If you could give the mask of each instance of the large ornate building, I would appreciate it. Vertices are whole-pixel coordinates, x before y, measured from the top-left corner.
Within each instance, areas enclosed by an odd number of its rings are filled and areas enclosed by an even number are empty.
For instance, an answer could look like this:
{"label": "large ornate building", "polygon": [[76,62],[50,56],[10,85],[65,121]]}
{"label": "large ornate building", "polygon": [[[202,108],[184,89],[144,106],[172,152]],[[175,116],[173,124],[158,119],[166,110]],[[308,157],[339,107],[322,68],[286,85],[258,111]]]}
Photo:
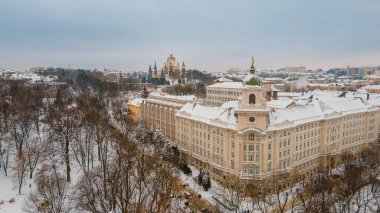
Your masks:
{"label": "large ornate building", "polygon": [[[263,81],[258,85],[250,85],[234,82],[234,89],[228,90],[232,82],[219,83],[217,88],[213,85],[208,87],[207,96],[213,95],[215,91],[220,91],[220,98],[232,97],[232,100],[207,97],[206,103],[212,106],[202,105],[192,101],[177,103],[175,109],[157,101],[148,99],[142,105],[142,117],[149,126],[161,129],[170,129],[170,139],[180,150],[182,157],[186,159],[188,163],[206,171],[213,178],[221,181],[230,176],[238,177],[242,180],[261,180],[273,174],[296,171],[305,176],[310,175],[322,169],[328,169],[334,167],[339,160],[339,153],[347,152],[356,153],[379,138],[380,126],[379,103],[375,100],[368,100],[369,96],[350,93],[318,91],[310,92],[303,95],[296,101],[289,99],[278,99],[277,90],[273,89],[270,82]],[[166,119],[170,120],[169,127]],[[220,104],[223,100],[228,102]],[[167,112],[171,116],[165,116]]]}
{"label": "large ornate building", "polygon": [[170,54],[170,55],[167,59],[167,61],[163,64],[162,68],[158,69],[155,61],[154,65],[152,69],[151,65],[149,66],[148,75],[151,78],[161,78],[170,79],[172,78],[179,79],[184,76],[184,75],[186,71],[185,63],[183,61],[181,65],[180,64],[172,54]]}

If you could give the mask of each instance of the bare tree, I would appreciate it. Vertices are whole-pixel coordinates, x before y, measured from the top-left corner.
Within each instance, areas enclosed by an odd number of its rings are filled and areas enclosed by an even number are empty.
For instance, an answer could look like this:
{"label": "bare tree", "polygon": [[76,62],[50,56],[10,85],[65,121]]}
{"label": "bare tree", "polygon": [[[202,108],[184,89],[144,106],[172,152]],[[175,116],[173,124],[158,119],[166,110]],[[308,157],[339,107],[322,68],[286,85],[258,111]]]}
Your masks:
{"label": "bare tree", "polygon": [[38,138],[34,138],[27,144],[25,152],[27,163],[26,161],[29,171],[29,178],[32,179],[33,177],[33,173],[39,162],[40,161],[44,151],[44,149],[41,143]]}
{"label": "bare tree", "polygon": [[229,206],[236,212],[239,212],[239,209],[240,205],[243,201],[245,196],[244,191],[245,190],[244,185],[239,179],[239,178],[234,177],[230,177],[225,180],[224,185],[225,185],[223,194],[220,196],[223,196],[224,205]]}
{"label": "bare tree", "polygon": [[10,152],[12,148],[11,139],[7,136],[3,136],[5,137],[0,138],[0,168],[2,167],[4,171],[6,177],[8,174],[8,168],[9,164]]}
{"label": "bare tree", "polygon": [[70,183],[67,182],[63,172],[61,172],[53,160],[49,163],[43,164],[37,173],[35,181],[36,186],[36,190],[28,196],[26,204],[23,209],[26,212],[36,212],[49,213],[53,212],[58,213],[69,213],[72,208],[72,196],[70,193]]}
{"label": "bare tree", "polygon": [[55,101],[54,106],[50,107],[48,114],[46,117],[45,121],[49,126],[51,130],[53,140],[59,143],[61,147],[63,152],[62,154],[65,161],[66,169],[66,178],[67,182],[71,182],[71,178],[70,171],[71,173],[70,158],[70,145],[77,130],[78,124],[78,118],[75,106],[72,106],[72,99],[70,95],[62,95],[63,91],[58,90]]}
{"label": "bare tree", "polygon": [[25,178],[25,174],[26,176],[28,166],[27,163],[26,155],[21,152],[19,153],[18,153],[15,159],[14,165],[11,166],[12,175],[14,184],[15,184],[19,194],[21,194],[22,187],[24,184]]}

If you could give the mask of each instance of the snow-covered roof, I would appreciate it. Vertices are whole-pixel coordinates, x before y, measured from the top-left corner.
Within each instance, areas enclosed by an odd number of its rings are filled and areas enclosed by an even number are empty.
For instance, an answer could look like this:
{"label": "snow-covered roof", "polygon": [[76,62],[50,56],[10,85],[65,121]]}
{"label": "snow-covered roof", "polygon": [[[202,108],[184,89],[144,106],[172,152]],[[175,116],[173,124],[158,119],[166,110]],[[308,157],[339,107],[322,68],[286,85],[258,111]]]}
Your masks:
{"label": "snow-covered roof", "polygon": [[207,86],[207,88],[243,88],[243,84],[240,82],[224,82],[222,83],[217,83]]}
{"label": "snow-covered roof", "polygon": [[144,99],[142,98],[135,98],[137,99],[130,100],[128,103],[128,105],[139,106],[141,105]]}
{"label": "snow-covered roof", "polygon": [[323,118],[317,107],[313,104],[309,104],[311,105],[299,106],[290,109],[286,108],[282,109],[277,109],[270,112],[270,124],[268,128],[270,130],[274,130],[283,127],[288,127],[288,124],[296,125],[313,121],[320,120]]}
{"label": "snow-covered roof", "polygon": [[356,90],[358,91],[356,92],[363,94],[365,94],[369,92],[365,89],[361,88]]}
{"label": "snow-covered roof", "polygon": [[54,78],[52,77],[39,75],[34,73],[30,73],[19,72],[15,73],[12,73],[8,78],[12,80],[28,80],[34,83],[37,82],[49,82],[54,80]]}
{"label": "snow-covered roof", "polygon": [[301,95],[301,93],[297,92],[279,92],[278,95],[280,97],[300,97]]}
{"label": "snow-covered roof", "polygon": [[218,126],[227,128],[236,129],[237,122],[235,117],[234,114],[234,109],[230,108],[228,109],[217,107],[204,106],[199,104],[187,103],[176,113],[176,116],[181,117],[187,118],[198,121],[203,122],[204,122]]}
{"label": "snow-covered roof", "polygon": [[[372,95],[367,102],[367,94],[356,94],[351,92],[331,91],[321,91],[317,90],[305,94],[304,96],[301,96],[299,101],[295,102],[289,98],[281,98],[278,100],[272,100],[266,103],[269,111],[269,121],[268,131],[277,130],[292,127],[306,123],[343,116],[349,114],[361,113],[362,112],[377,110],[380,105],[380,95]],[[190,103],[185,104],[177,113],[177,116],[211,124],[213,125],[236,130],[237,128],[237,121],[234,114],[238,106],[238,101],[230,101],[225,103],[220,107],[213,107]]]}
{"label": "snow-covered roof", "polygon": [[244,77],[243,82],[246,82],[252,79],[253,78],[257,78],[258,80],[258,76],[254,74],[248,74],[248,75]]}
{"label": "snow-covered roof", "polygon": [[149,98],[144,100],[149,103],[153,103],[161,105],[165,105],[179,108],[183,106],[184,105],[179,103],[168,101],[156,99]]}
{"label": "snow-covered roof", "polygon": [[197,99],[197,97],[193,95],[180,95],[182,96],[171,95],[164,93],[153,93],[149,96],[153,98],[156,97],[161,97],[169,99],[177,100],[190,101]]}
{"label": "snow-covered roof", "polygon": [[276,85],[271,85],[271,91],[275,91],[279,92],[282,91],[278,89],[274,86]]}
{"label": "snow-covered roof", "polygon": [[225,82],[221,83],[217,83],[207,86],[207,88],[225,88],[238,89],[248,87],[258,87],[260,86],[255,86],[245,85],[241,82]]}
{"label": "snow-covered roof", "polygon": [[329,83],[325,84],[319,83],[321,84],[311,83],[308,85],[311,87],[323,87],[338,86],[347,86],[348,84],[349,83],[335,82],[333,83]]}
{"label": "snow-covered roof", "polygon": [[293,100],[289,98],[281,98],[277,100],[272,100],[268,102],[267,101],[267,106],[270,108],[286,108],[290,105],[294,103],[294,100]]}
{"label": "snow-covered roof", "polygon": [[263,80],[268,81],[281,81],[285,80],[280,78],[274,77],[269,77],[267,78],[263,78]]}
{"label": "snow-covered roof", "polygon": [[368,86],[361,87],[361,89],[380,89],[380,85],[366,85]]}
{"label": "snow-covered roof", "polygon": [[[352,93],[348,93],[345,98],[344,96],[339,97],[338,95],[334,96],[333,93],[327,94],[329,93],[314,93],[311,97],[311,93],[308,99],[303,99],[299,101],[297,105],[291,108],[277,109],[270,111],[270,124],[268,128],[273,130],[281,127],[281,128],[293,126],[313,121],[351,114],[374,110],[377,109],[371,102],[367,102],[365,98],[356,96]],[[337,90],[335,93],[336,94],[340,93]],[[380,100],[378,102],[380,105]],[[299,104],[302,102],[304,104]]]}
{"label": "snow-covered roof", "polygon": [[380,76],[376,75],[367,75],[362,78],[364,79],[380,79]]}
{"label": "snow-covered roof", "polygon": [[220,82],[231,82],[233,81],[229,79],[224,77],[222,77],[213,81]]}
{"label": "snow-covered roof", "polygon": [[224,103],[221,105],[221,108],[227,109],[230,108],[237,108],[238,104],[238,101],[228,101]]}
{"label": "snow-covered roof", "polygon": [[380,107],[380,96],[379,95],[373,98],[370,98],[367,102],[372,105],[379,107]]}

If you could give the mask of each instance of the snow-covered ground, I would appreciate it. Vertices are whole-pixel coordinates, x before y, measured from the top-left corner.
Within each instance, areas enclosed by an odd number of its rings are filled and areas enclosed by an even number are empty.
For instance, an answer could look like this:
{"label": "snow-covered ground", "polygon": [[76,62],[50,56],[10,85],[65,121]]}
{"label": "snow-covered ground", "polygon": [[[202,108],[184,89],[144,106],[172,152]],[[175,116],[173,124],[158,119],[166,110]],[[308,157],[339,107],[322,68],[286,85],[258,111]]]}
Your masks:
{"label": "snow-covered ground", "polygon": [[[192,171],[192,175],[187,175],[182,172],[181,171],[179,177],[184,184],[188,184],[189,186],[188,187],[192,189],[196,194],[200,194],[202,198],[203,199],[207,201],[211,204],[215,206],[219,205],[221,209],[222,208],[213,197],[214,197],[220,200],[224,200],[223,195],[225,193],[225,189],[219,184],[215,181],[211,179],[211,188],[207,191],[204,190],[202,185],[198,185],[196,181],[195,182],[193,178],[197,177],[200,172],[196,167],[189,165]],[[223,209],[224,213],[229,211],[227,209]]]}
{"label": "snow-covered ground", "polygon": [[[0,212],[3,213],[21,213],[24,203],[25,199],[27,195],[30,191],[29,184],[30,181],[27,177],[27,182],[22,189],[22,194],[20,195],[18,194],[17,189],[14,188],[14,184],[12,182],[11,177],[7,176],[5,176],[3,172],[0,172],[0,203],[4,200],[4,204],[0,204]],[[7,202],[14,197],[15,201],[15,202],[11,203]]]}

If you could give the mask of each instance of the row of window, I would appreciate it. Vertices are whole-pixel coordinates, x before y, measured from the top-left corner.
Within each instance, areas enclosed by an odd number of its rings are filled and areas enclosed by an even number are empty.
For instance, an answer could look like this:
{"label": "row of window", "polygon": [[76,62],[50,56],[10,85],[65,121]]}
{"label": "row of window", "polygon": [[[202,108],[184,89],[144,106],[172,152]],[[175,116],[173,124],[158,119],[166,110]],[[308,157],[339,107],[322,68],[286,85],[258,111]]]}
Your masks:
{"label": "row of window", "polygon": [[248,162],[246,161],[253,162],[254,162],[254,159],[256,159],[256,160],[255,162],[258,163],[260,162],[260,156],[257,152],[256,157],[253,156],[255,155],[250,155],[246,156],[248,155],[243,155],[243,162]]}
{"label": "row of window", "polygon": [[226,95],[241,96],[242,94],[243,93],[236,91],[224,91],[219,89],[217,90],[212,90],[208,89],[207,92],[209,94],[222,94]]}
{"label": "row of window", "polygon": [[248,166],[244,166],[242,172],[244,174],[248,174],[252,175],[254,174],[259,175],[260,173],[260,167],[256,165],[246,165]]}
{"label": "row of window", "polygon": [[[250,152],[254,152],[255,150],[255,149],[254,145],[248,145],[248,151]],[[247,150],[247,145],[243,145],[242,148],[243,152],[246,152]],[[259,152],[259,145],[256,145],[256,152]]]}

